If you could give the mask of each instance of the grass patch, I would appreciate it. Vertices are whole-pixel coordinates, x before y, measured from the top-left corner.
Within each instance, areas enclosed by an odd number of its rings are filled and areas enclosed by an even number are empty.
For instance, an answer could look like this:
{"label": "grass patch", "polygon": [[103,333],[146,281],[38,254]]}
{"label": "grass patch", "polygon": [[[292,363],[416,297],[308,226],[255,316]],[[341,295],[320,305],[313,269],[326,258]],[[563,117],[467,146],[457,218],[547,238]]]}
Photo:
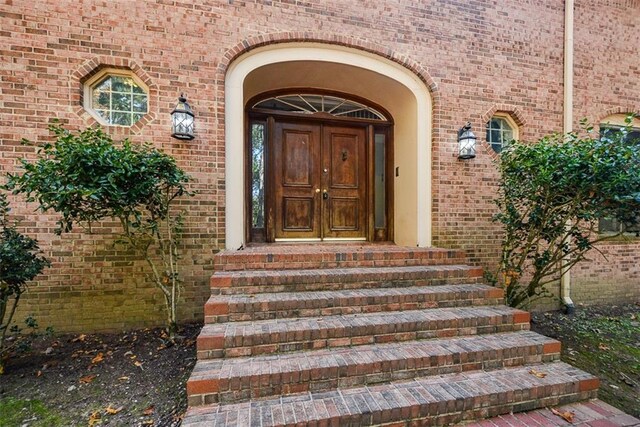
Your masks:
{"label": "grass patch", "polygon": [[19,427],[26,424],[30,427],[45,427],[68,426],[69,422],[48,408],[40,400],[34,400],[18,399],[11,397],[0,398],[0,425],[8,427]]}

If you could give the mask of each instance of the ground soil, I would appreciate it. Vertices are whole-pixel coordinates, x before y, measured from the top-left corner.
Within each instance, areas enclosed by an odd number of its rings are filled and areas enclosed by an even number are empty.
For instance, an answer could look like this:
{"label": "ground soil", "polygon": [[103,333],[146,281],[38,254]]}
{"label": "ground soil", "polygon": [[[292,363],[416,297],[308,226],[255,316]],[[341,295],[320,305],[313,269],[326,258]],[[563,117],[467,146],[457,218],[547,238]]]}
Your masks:
{"label": "ground soil", "polygon": [[535,313],[532,317],[532,330],[562,341],[562,360],[599,377],[601,381],[599,398],[633,416],[640,417],[640,303],[619,306],[605,306],[577,307],[574,314],[570,315],[559,312]]}
{"label": "ground soil", "polygon": [[118,334],[66,335],[51,337],[40,337],[34,340],[31,352],[12,358],[6,368],[6,373],[0,376],[0,426],[107,426],[178,426],[186,407],[185,383],[196,361],[195,340],[202,325],[187,325],[178,332],[183,338],[171,346],[162,329],[147,329]]}

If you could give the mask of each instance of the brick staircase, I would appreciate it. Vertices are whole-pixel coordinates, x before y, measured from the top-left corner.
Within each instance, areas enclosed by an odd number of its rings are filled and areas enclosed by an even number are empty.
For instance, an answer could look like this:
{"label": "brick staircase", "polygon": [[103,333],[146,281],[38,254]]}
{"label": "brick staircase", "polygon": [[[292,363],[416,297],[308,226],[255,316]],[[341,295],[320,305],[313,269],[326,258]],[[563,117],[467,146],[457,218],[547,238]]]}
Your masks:
{"label": "brick staircase", "polygon": [[599,381],[594,377],[559,361],[560,342],[529,331],[529,313],[502,305],[502,290],[482,284],[482,269],[465,265],[464,253],[456,250],[408,248],[391,245],[272,245],[219,253],[215,259],[216,272],[211,279],[211,297],[205,306],[205,324],[197,343],[198,361],[187,384],[189,408],[182,426],[278,426],[445,425],[577,401],[595,397]]}

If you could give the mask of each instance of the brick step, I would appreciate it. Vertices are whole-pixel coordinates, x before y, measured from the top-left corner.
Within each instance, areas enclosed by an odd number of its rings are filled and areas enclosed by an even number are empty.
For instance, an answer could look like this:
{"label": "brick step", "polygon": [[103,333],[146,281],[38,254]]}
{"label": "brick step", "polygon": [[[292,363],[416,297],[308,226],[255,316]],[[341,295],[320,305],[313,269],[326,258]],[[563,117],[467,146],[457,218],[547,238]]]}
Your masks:
{"label": "brick step", "polygon": [[321,350],[244,358],[234,358],[198,361],[187,384],[189,404],[193,406],[214,403],[235,403],[253,398],[311,391],[316,392],[426,376],[447,374],[472,370],[491,369],[558,360],[560,355],[560,342],[529,331],[518,331],[509,333],[385,344],[377,344],[346,348]]}
{"label": "brick step", "polygon": [[481,282],[483,272],[481,268],[464,265],[455,264],[451,265],[386,267],[341,268],[335,268],[304,270],[253,270],[222,272],[217,272],[212,275],[210,283],[212,294],[248,294],[282,292],[293,292],[392,287],[421,286],[428,286],[448,284]]}
{"label": "brick step", "polygon": [[417,309],[462,306],[497,305],[503,303],[503,289],[479,284],[464,284],[421,287],[417,286],[392,288],[372,288],[345,290],[302,292],[262,293],[247,295],[212,295],[205,305],[205,323],[218,323],[234,321],[262,320],[291,317],[307,317]]}
{"label": "brick step", "polygon": [[[559,405],[595,397],[598,384],[597,378],[562,362],[555,362],[491,371],[476,371],[438,376],[422,377],[406,381],[325,392],[304,393],[231,404],[218,404],[189,409],[182,423],[182,427],[227,426],[275,426],[320,425],[361,426],[385,424],[408,425],[412,420],[417,425],[447,425],[509,413]],[[543,379],[531,374],[531,369],[547,374]]]}
{"label": "brick step", "polygon": [[277,244],[248,247],[238,251],[222,251],[214,256],[214,267],[216,271],[228,271],[266,269],[278,270],[289,269],[341,268],[358,267],[393,266],[451,264],[459,264],[464,262],[465,254],[463,250],[455,250],[435,248],[424,248],[396,246],[391,244],[331,244],[309,245],[282,245]]}
{"label": "brick step", "polygon": [[505,332],[529,329],[530,316],[528,312],[503,306],[481,306],[475,307],[440,308],[425,310],[420,310],[328,316],[320,318],[294,318],[278,319],[250,322],[235,322],[216,324],[205,324],[198,338],[197,345],[198,359],[249,356],[272,353],[366,344],[396,342],[430,338]]}

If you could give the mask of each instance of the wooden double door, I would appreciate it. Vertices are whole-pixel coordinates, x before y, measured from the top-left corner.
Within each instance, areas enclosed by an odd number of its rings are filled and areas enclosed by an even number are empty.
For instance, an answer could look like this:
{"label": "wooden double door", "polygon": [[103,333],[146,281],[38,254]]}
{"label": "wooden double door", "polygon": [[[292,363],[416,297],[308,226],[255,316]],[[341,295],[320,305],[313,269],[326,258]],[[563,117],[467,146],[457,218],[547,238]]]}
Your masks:
{"label": "wooden double door", "polygon": [[368,185],[367,127],[350,125],[275,121],[270,155],[273,174],[273,235],[276,241],[299,240],[366,240],[369,220]]}

